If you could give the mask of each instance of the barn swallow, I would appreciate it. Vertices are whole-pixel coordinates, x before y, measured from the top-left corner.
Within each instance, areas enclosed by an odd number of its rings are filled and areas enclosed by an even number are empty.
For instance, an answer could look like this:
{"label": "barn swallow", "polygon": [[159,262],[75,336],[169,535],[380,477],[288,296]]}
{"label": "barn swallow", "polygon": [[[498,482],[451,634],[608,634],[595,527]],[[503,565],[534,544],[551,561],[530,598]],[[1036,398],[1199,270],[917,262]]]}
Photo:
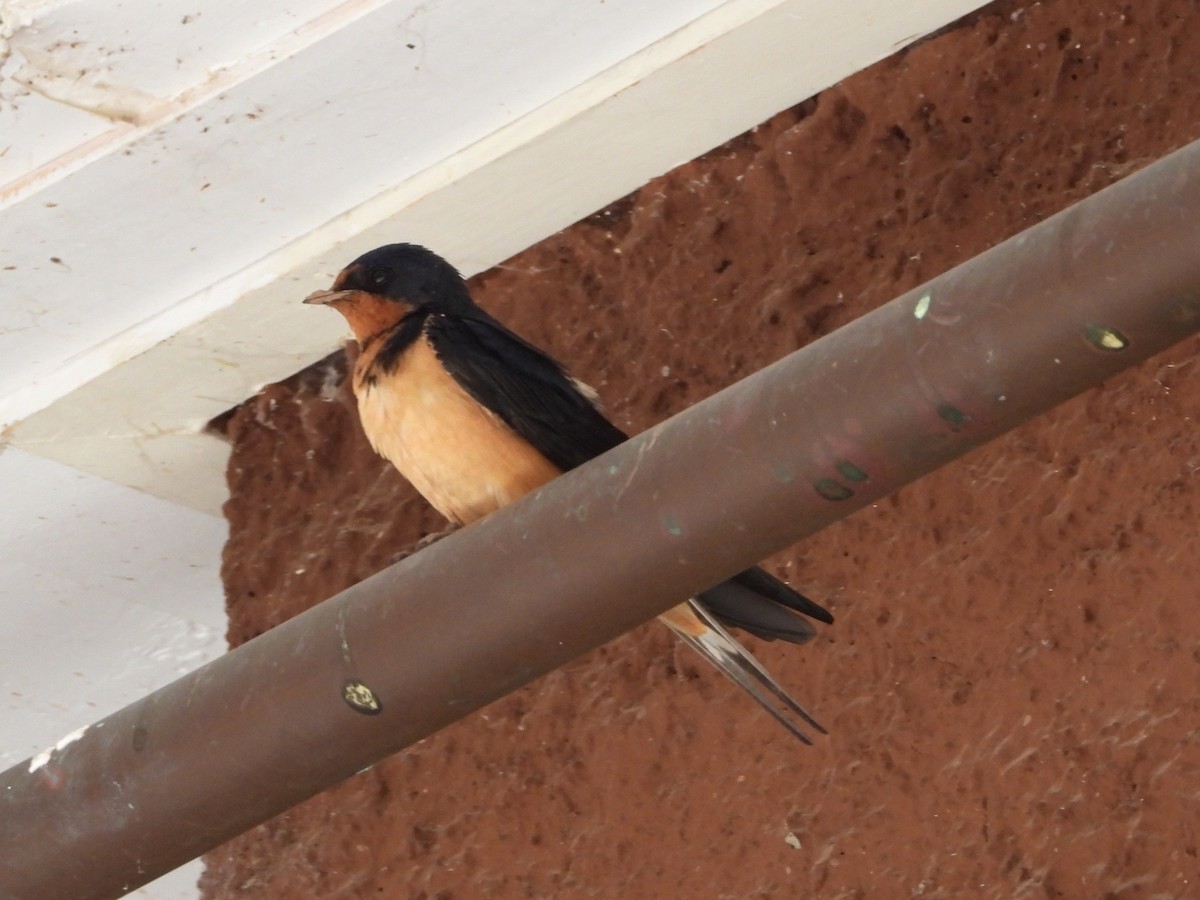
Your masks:
{"label": "barn swallow", "polygon": [[[453,266],[427,249],[411,244],[392,244],[363,254],[338,274],[331,289],[312,293],[303,302],[330,306],[345,317],[361,349],[351,377],[361,422],[370,443],[447,519],[460,526],[472,523],[625,441],[628,437],[602,414],[594,391],[571,376],[559,362],[513,333],[473,302],[463,278]],[[826,732],[725,629],[730,625],[764,638],[803,643],[816,634],[806,616],[831,624],[833,619],[825,609],[755,566],[661,615],[660,620],[746,691],[804,743],[812,743],[802,725]]]}

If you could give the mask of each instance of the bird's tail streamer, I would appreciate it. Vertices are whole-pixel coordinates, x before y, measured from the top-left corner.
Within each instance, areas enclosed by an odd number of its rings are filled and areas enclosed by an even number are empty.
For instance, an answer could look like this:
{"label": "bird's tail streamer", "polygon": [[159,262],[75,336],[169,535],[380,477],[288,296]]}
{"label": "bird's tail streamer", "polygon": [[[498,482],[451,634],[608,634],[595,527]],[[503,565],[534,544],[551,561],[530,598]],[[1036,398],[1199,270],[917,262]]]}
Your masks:
{"label": "bird's tail streamer", "polygon": [[694,600],[688,600],[688,612],[700,621],[695,623],[686,622],[672,610],[661,618],[680,638],[712,663],[729,678],[756,699],[771,715],[800,740],[810,746],[813,742],[802,726],[808,726],[824,735],[828,732],[784,690],[755,658],[701,605]]}

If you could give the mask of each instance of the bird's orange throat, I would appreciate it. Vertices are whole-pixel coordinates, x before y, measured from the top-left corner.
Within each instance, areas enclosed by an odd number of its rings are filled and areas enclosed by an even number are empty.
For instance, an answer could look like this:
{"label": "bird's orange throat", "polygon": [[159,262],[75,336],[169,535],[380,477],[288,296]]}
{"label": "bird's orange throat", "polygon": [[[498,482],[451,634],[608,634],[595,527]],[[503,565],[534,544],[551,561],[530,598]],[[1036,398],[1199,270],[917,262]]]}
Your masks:
{"label": "bird's orange throat", "polygon": [[362,291],[353,291],[327,304],[342,314],[351,328],[361,347],[369,338],[393,327],[414,310],[411,305],[401,300],[386,299],[380,296]]}

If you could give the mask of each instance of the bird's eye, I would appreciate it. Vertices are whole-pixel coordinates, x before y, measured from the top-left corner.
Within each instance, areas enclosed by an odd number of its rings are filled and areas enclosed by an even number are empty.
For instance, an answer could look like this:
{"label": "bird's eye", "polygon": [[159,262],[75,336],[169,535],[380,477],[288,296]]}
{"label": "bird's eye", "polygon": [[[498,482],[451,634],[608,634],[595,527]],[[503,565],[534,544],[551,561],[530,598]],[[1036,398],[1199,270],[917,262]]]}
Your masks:
{"label": "bird's eye", "polygon": [[371,284],[376,287],[383,287],[388,283],[392,276],[392,272],[389,268],[383,267],[377,267],[369,270],[368,274],[368,278]]}

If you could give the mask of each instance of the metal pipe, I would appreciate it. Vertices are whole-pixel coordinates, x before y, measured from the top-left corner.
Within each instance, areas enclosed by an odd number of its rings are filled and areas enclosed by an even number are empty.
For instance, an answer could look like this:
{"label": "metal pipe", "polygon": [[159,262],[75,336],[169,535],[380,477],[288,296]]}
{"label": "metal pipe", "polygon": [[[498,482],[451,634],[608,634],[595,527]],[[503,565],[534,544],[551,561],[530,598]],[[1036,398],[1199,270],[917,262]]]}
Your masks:
{"label": "metal pipe", "polygon": [[0,897],[28,900],[117,897],[667,609],[675,603],[873,501],[1092,385],[1200,330],[1200,144],[1194,144],[759,372],[499,513],[416,554],[0,775]]}

